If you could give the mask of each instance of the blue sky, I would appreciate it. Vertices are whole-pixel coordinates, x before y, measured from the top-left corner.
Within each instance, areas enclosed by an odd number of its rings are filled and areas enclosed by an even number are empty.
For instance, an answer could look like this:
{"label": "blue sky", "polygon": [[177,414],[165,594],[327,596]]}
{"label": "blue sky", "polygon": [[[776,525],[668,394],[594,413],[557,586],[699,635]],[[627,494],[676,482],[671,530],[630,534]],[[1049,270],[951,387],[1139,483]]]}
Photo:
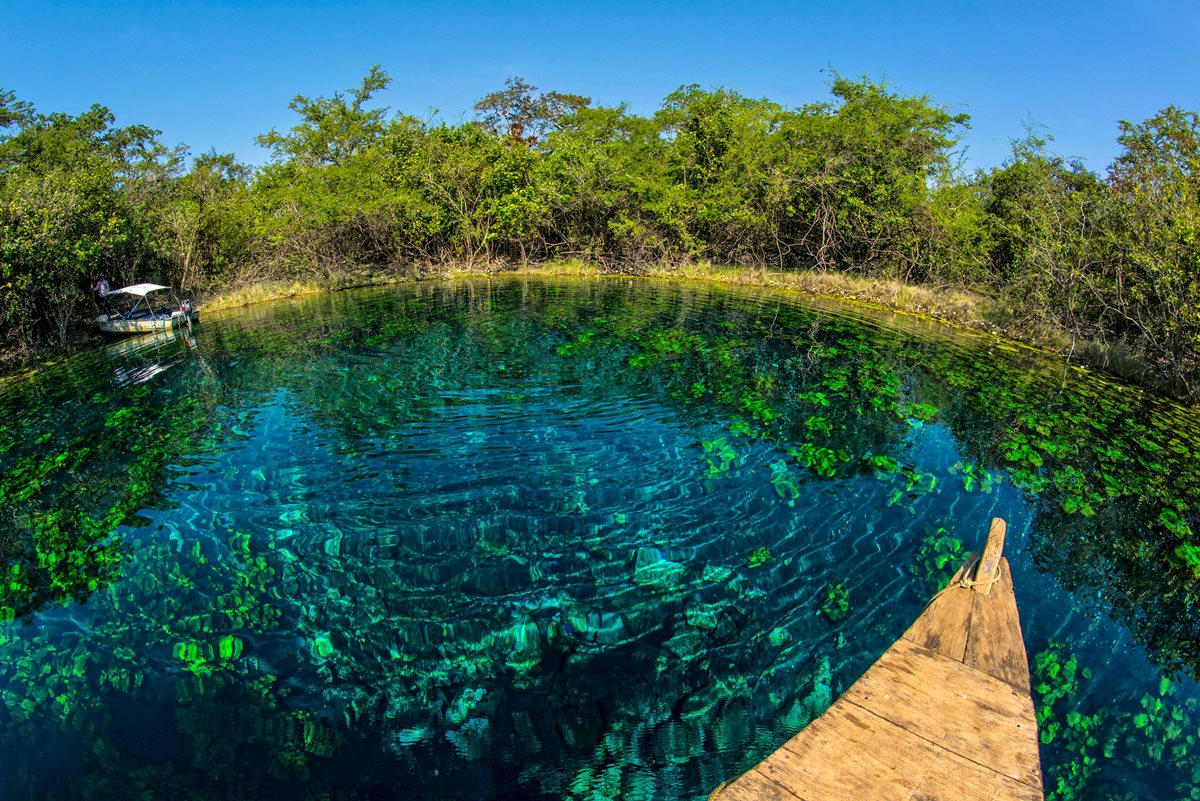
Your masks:
{"label": "blue sky", "polygon": [[394,79],[380,103],[422,117],[437,109],[451,123],[469,118],[473,102],[515,74],[542,88],[586,94],[603,105],[627,101],[636,113],[652,113],[667,93],[685,83],[725,87],[792,106],[827,98],[828,69],[890,81],[899,92],[922,95],[972,115],[972,128],[963,139],[969,165],[990,166],[1002,162],[1026,118],[1047,126],[1055,151],[1101,172],[1116,153],[1117,119],[1142,120],[1169,103],[1200,111],[1200,3],[1160,2],[839,2],[752,3],[742,8],[731,2],[450,2],[15,2],[0,0],[0,84],[45,111],[80,112],[96,101],[112,108],[120,124],[143,123],[162,130],[167,143],[187,143],[195,154],[214,148],[260,164],[267,156],[252,143],[256,134],[294,124],[286,103],[295,95],[321,96],[355,85],[372,64],[380,64]]}

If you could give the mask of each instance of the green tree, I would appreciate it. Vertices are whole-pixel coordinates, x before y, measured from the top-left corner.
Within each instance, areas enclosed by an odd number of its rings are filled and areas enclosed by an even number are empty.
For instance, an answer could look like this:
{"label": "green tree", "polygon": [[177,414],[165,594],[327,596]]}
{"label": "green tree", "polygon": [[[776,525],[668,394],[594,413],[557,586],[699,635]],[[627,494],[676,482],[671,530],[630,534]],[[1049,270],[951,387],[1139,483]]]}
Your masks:
{"label": "green tree", "polygon": [[592,101],[588,97],[551,91],[543,93],[520,77],[508,77],[503,89],[487,94],[474,105],[481,127],[498,137],[506,139],[510,144],[516,142],[533,145],[539,142],[550,132],[556,129],[567,115],[589,105]]}
{"label": "green tree", "polygon": [[1011,159],[982,177],[986,221],[990,242],[990,263],[985,285],[1006,296],[1009,306],[1034,319],[1053,319],[1079,336],[1104,337],[1105,321],[1103,275],[1096,243],[1104,215],[1104,188],[1100,179],[1077,162],[1068,162],[1048,150],[1048,139],[1041,137],[1028,125],[1025,137],[1013,142]]}
{"label": "green tree", "polygon": [[806,105],[782,122],[783,159],[788,183],[784,204],[788,222],[784,235],[814,266],[890,274],[913,281],[925,278],[919,226],[914,224],[930,201],[930,184],[948,165],[959,131],[968,125],[969,115],[951,113],[947,108],[933,104],[927,96],[906,97],[868,79],[851,80],[836,74],[831,84],[834,102]]}
{"label": "green tree", "polygon": [[376,64],[361,81],[358,87],[347,92],[335,92],[332,97],[311,99],[302,95],[295,95],[288,108],[300,115],[301,121],[284,135],[274,129],[256,138],[256,144],[270,150],[275,161],[292,161],[304,166],[339,165],[378,142],[385,129],[386,107],[370,109],[364,108],[377,93],[386,89],[392,79]]}
{"label": "green tree", "polygon": [[419,175],[421,193],[436,213],[442,247],[440,255],[458,259],[470,265],[490,259],[492,246],[498,237],[497,229],[494,174],[504,159],[504,148],[499,139],[472,125],[450,126],[441,125],[430,129],[422,147],[423,162]]}
{"label": "green tree", "polygon": [[135,169],[146,154],[158,152],[157,131],[141,126],[117,128],[110,110],[98,105],[76,117],[61,113],[40,115],[27,106],[21,110],[11,97],[4,101],[9,126],[18,129],[0,139],[0,323],[16,333],[26,347],[47,340],[65,345],[71,321],[82,313],[90,284],[101,276],[119,279],[132,277],[146,251],[144,234],[128,201],[127,188],[136,181]]}
{"label": "green tree", "polygon": [[258,259],[265,264],[268,275],[318,271],[333,276],[356,264],[390,263],[397,249],[389,217],[392,193],[387,181],[389,175],[388,136],[394,126],[386,118],[387,108],[365,108],[371,99],[391,82],[381,67],[374,66],[355,89],[325,98],[296,97],[289,105],[302,119],[287,135],[274,130],[258,138],[258,143],[271,150],[274,161],[260,172],[252,187]]}
{"label": "green tree", "polygon": [[158,212],[161,239],[171,265],[173,282],[186,289],[191,289],[201,282],[214,278],[249,256],[249,230],[246,194],[251,168],[237,161],[233,155],[211,152],[195,157],[191,170],[174,184],[172,197],[163,201]]}
{"label": "green tree", "polygon": [[723,261],[748,261],[761,263],[767,259],[767,245],[777,245],[770,212],[772,198],[771,178],[782,108],[770,101],[749,99],[727,89],[707,91],[693,85],[680,88],[667,97],[655,118],[670,146],[666,155],[671,187],[648,206],[679,238],[685,253]]}
{"label": "green tree", "polygon": [[0,132],[13,126],[18,126],[26,124],[31,121],[34,111],[33,105],[26,101],[21,101],[17,99],[14,91],[0,88]]}
{"label": "green tree", "polygon": [[660,258],[667,246],[652,215],[644,210],[669,184],[664,153],[667,146],[655,121],[628,113],[626,106],[611,108],[583,108],[563,119],[560,129],[550,135],[540,149],[544,191],[550,208],[547,235],[560,253],[601,262],[620,263],[631,269],[635,264]]}
{"label": "green tree", "polygon": [[1110,193],[1115,216],[1109,239],[1114,263],[1109,285],[1109,304],[1142,342],[1146,357],[1157,367],[1190,390],[1194,384],[1200,338],[1200,114],[1169,106],[1142,123],[1121,122],[1118,142],[1124,149],[1109,168]]}

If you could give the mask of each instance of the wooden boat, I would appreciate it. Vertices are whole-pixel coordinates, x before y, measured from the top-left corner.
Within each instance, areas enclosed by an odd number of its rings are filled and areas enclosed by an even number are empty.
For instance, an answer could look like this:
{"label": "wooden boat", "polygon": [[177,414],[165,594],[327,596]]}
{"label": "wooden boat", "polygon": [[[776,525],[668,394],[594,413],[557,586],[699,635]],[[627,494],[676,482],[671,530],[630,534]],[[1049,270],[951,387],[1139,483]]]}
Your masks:
{"label": "wooden boat", "polygon": [[1008,563],[1001,555],[1006,527],[1002,519],[994,518],[983,555],[966,562],[947,588],[933,599],[909,630],[825,713],[763,761],[738,778],[717,788],[709,797],[721,801],[851,801],[995,799],[1043,800],[1036,720],[1030,692],[1029,672]]}
{"label": "wooden boat", "polygon": [[115,300],[118,307],[125,306],[97,316],[95,322],[98,328],[105,333],[123,335],[167,330],[175,326],[188,326],[199,321],[199,311],[191,306],[189,301],[176,302],[168,287],[146,283],[110,291],[106,297],[111,305]]}

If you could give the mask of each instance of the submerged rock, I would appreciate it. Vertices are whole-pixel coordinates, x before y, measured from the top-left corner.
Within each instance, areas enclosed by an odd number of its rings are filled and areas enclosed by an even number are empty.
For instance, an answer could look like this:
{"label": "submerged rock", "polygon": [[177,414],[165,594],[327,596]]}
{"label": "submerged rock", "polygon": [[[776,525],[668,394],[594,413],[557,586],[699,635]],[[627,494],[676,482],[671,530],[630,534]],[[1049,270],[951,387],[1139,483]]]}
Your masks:
{"label": "submerged rock", "polygon": [[695,628],[711,631],[717,628],[719,624],[719,615],[725,605],[696,603],[688,605],[684,611],[687,624]]}
{"label": "submerged rock", "polygon": [[390,739],[390,744],[394,747],[411,747],[432,738],[433,733],[432,729],[426,725],[417,726],[400,729],[394,732]]}
{"label": "submerged rock", "polygon": [[705,566],[702,575],[702,580],[706,583],[724,583],[734,575],[734,571],[730,568],[723,566],[709,564]]}
{"label": "submerged rock", "polygon": [[628,641],[630,637],[622,615],[616,612],[571,610],[567,612],[561,629],[564,636],[578,644],[597,646],[607,649]]}
{"label": "submerged rock", "polygon": [[528,673],[541,662],[543,646],[541,632],[538,625],[531,619],[526,618],[502,632],[496,639],[507,656],[504,663],[519,673]]}
{"label": "submerged rock", "polygon": [[683,564],[666,559],[658,550],[651,548],[640,548],[637,553],[633,575],[633,582],[639,586],[663,593],[670,592],[679,589],[683,582],[688,568]]}
{"label": "submerged rock", "polygon": [[446,721],[453,725],[462,724],[469,717],[476,706],[486,695],[486,690],[479,688],[465,688],[451,703],[446,712]]}

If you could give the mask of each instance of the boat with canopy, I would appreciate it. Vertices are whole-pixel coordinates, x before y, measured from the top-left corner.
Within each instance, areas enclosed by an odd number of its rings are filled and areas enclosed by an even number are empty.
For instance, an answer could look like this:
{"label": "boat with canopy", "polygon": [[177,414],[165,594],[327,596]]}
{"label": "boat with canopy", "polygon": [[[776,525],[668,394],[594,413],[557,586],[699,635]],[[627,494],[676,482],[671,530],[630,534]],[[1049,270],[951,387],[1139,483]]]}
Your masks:
{"label": "boat with canopy", "polygon": [[110,291],[106,296],[110,309],[95,318],[96,326],[105,333],[121,335],[167,330],[175,326],[189,326],[199,320],[199,311],[187,300],[179,302],[168,287],[149,283],[142,283]]}

